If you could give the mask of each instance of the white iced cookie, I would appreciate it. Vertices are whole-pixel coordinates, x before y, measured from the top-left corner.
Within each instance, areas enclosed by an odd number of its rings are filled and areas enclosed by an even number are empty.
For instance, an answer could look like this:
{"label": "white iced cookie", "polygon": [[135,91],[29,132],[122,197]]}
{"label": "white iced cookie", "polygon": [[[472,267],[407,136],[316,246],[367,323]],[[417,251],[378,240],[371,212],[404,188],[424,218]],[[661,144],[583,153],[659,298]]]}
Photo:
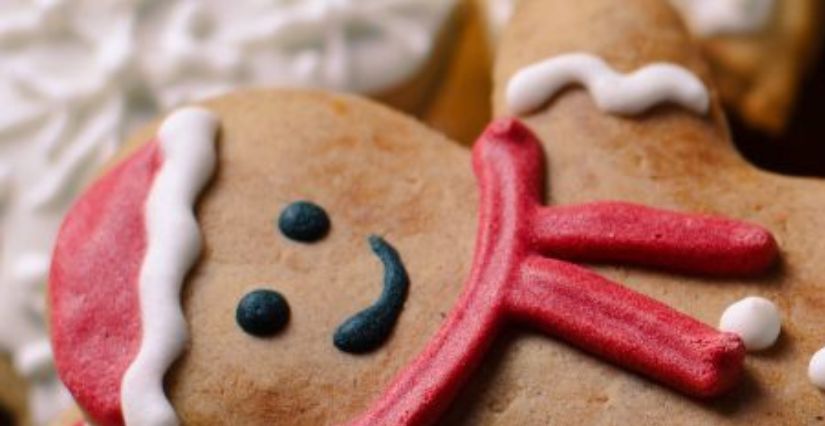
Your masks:
{"label": "white iced cookie", "polygon": [[744,35],[760,31],[767,25],[775,9],[775,0],[669,0],[680,13],[692,32],[700,36],[707,37],[719,35]]}
{"label": "white iced cookie", "polygon": [[808,369],[809,378],[814,385],[823,390],[825,390],[825,347],[816,353],[811,360]]}
{"label": "white iced cookie", "polygon": [[778,339],[781,329],[781,317],[775,304],[768,300],[760,297],[748,297],[729,306],[724,312],[720,319],[719,330],[734,333],[740,336],[748,351],[760,351],[771,347]]}
{"label": "white iced cookie", "polygon": [[371,93],[392,89],[414,76],[429,60],[440,32],[455,5],[455,0],[166,0],[129,0],[105,2],[94,0],[2,0],[0,6],[0,103],[6,107],[0,117],[0,352],[11,354],[18,369],[30,382],[33,423],[43,425],[70,402],[54,373],[44,322],[44,292],[53,243],[63,216],[79,191],[111,155],[129,131],[167,108],[243,86],[278,85],[319,86],[341,90]]}
{"label": "white iced cookie", "polygon": [[[760,31],[768,25],[776,7],[776,0],[669,0],[694,34],[701,37],[709,37],[719,35],[746,35]],[[483,0],[482,8],[491,40],[495,44],[513,13],[517,0]]]}

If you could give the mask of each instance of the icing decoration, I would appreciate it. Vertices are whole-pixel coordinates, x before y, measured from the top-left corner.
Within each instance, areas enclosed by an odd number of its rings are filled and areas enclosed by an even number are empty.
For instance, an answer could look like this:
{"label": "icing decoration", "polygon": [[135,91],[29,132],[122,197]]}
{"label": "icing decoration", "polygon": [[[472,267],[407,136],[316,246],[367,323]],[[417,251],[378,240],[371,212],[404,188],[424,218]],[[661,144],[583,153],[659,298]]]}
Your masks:
{"label": "icing decoration", "polygon": [[[703,37],[710,37],[720,35],[745,35],[757,32],[765,28],[769,23],[777,8],[776,0],[669,0],[687,24],[693,34]],[[500,37],[504,28],[512,17],[515,7],[516,0],[486,0],[485,11],[489,37],[494,45]]]}
{"label": "icing decoration", "polygon": [[[141,316],[137,283],[146,250],[145,213],[144,209],[149,192],[163,160],[157,142],[151,142],[93,184],[78,200],[66,217],[56,244],[49,281],[50,326],[55,359],[61,379],[92,422],[101,425],[123,425],[120,399],[121,382],[141,343]],[[89,235],[108,235],[112,243],[95,244]]]}
{"label": "icing decoration", "polygon": [[377,236],[369,236],[370,247],[384,265],[384,276],[383,289],[379,298],[374,304],[351,317],[339,326],[333,337],[333,343],[340,350],[351,353],[364,353],[374,350],[387,340],[397,321],[407,297],[409,284],[408,274],[398,253],[392,246],[383,239]]}
{"label": "icing decoration", "polygon": [[[162,126],[157,141],[148,144],[97,182],[84,194],[66,217],[54,252],[50,280],[51,327],[55,358],[62,380],[93,423],[111,425],[176,424],[177,420],[163,393],[163,376],[182,348],[187,334],[179,300],[179,292],[185,276],[199,255],[200,235],[192,210],[196,197],[211,175],[215,161],[216,118],[205,109],[187,108],[172,114]],[[104,236],[112,243],[102,244],[96,236]]]}
{"label": "icing decoration", "polygon": [[121,387],[121,398],[125,423],[131,426],[171,425],[177,423],[175,412],[164,395],[163,380],[165,373],[183,349],[187,337],[186,324],[180,305],[180,292],[187,274],[201,252],[201,235],[193,207],[201,190],[212,176],[216,161],[215,143],[218,121],[215,115],[203,109],[188,108],[177,111],[169,117],[160,129],[158,137],[164,161],[146,201],[146,253],[138,281],[142,336],[140,349],[124,375]]}
{"label": "icing decoration", "polygon": [[619,115],[636,115],[662,103],[675,103],[703,116],[708,112],[710,104],[709,93],[703,82],[690,71],[678,65],[667,63],[652,64],[626,75],[616,72],[602,59],[586,53],[571,53],[548,59],[522,69],[511,78],[507,85],[506,96],[508,108],[512,114],[526,114],[537,109],[554,97],[563,89],[574,83],[581,84],[589,91],[598,107],[606,112]]}
{"label": "icing decoration", "polygon": [[236,323],[247,333],[259,337],[266,337],[274,335],[285,327],[289,319],[290,313],[289,306],[286,300],[280,293],[270,290],[260,289],[249,293],[242,298],[236,310]]}
{"label": "icing decoration", "polygon": [[729,332],[739,335],[748,351],[760,351],[771,347],[778,339],[781,329],[781,319],[777,307],[769,300],[759,297],[748,297],[729,306],[724,312],[720,320],[719,330]]}
{"label": "icing decoration", "polygon": [[44,307],[47,268],[60,223],[78,194],[131,131],[159,113],[188,102],[243,86],[318,86],[373,93],[389,91],[416,75],[428,60],[455,4],[456,0],[371,0],[367,1],[287,0],[230,2],[222,0],[174,1],[137,0],[105,2],[66,0],[7,0],[0,2],[0,104],[9,105],[0,117],[0,352],[11,354],[16,365],[37,365],[37,377],[27,377],[32,423],[44,424],[70,405],[71,399],[61,386],[44,345],[48,343]]}
{"label": "icing decoration", "polygon": [[720,35],[744,35],[758,32],[766,27],[776,8],[776,0],[670,0],[671,4],[678,10],[694,34],[704,37],[708,37]]}
{"label": "icing decoration", "polygon": [[820,389],[825,390],[825,347],[816,353],[812,358],[809,365],[808,372],[809,378],[814,385]]}
{"label": "icing decoration", "polygon": [[308,242],[314,242],[323,238],[328,232],[330,228],[330,220],[325,210],[319,206],[313,203],[305,201],[299,201],[291,204],[283,211],[278,220],[278,227],[285,236],[295,241]]}
{"label": "icing decoration", "polygon": [[568,261],[616,261],[695,273],[721,275],[752,275],[766,270],[776,260],[778,250],[771,234],[760,227],[715,217],[679,214],[621,202],[605,202],[574,206],[555,207],[541,206],[544,179],[541,147],[530,130],[516,120],[506,119],[493,123],[474,146],[473,159],[481,193],[480,217],[473,268],[458,303],[423,352],[397,376],[388,389],[353,425],[406,425],[434,423],[474,370],[500,330],[514,322],[531,325],[617,365],[633,370],[687,394],[707,397],[723,393],[738,381],[746,350],[735,334],[719,332],[650,298],[623,287]]}

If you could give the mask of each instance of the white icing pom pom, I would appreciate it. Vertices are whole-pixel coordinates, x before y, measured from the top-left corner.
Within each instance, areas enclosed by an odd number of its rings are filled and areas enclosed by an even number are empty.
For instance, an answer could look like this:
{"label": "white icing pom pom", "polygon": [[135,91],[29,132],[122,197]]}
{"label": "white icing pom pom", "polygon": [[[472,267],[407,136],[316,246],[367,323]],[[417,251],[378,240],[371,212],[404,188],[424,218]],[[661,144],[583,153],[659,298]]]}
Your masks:
{"label": "white icing pom pom", "polygon": [[759,297],[748,297],[729,306],[723,314],[720,320],[719,329],[722,331],[735,333],[741,337],[748,351],[760,351],[772,346],[778,338],[781,328],[781,319],[777,307],[769,300]]}
{"label": "white icing pom pom", "polygon": [[825,347],[816,353],[811,359],[808,370],[808,376],[812,383],[819,388],[825,390]]}

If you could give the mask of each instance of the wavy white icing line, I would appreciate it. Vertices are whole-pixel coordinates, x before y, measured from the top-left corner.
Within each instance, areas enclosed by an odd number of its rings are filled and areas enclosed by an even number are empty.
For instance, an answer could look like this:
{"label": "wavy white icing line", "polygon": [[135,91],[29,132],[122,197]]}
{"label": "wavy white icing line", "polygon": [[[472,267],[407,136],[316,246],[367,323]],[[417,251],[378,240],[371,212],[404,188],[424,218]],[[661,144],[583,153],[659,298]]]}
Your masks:
{"label": "wavy white icing line", "polygon": [[604,111],[619,115],[632,115],[639,114],[657,105],[665,103],[675,103],[701,115],[707,114],[710,103],[708,90],[701,80],[688,70],[678,65],[667,63],[657,63],[646,66],[630,74],[622,74],[615,71],[602,59],[591,54],[579,53],[572,53],[558,56],[529,66],[521,70],[510,79],[506,91],[506,99],[509,110],[514,114],[523,114],[531,112],[539,108],[568,86],[577,83],[583,85],[593,97],[597,106]]}
{"label": "wavy white icing line", "polygon": [[814,385],[820,389],[825,390],[825,346],[813,356],[809,364],[808,373],[809,378]]}
{"label": "wavy white icing line", "polygon": [[781,319],[778,309],[774,303],[769,300],[759,297],[747,297],[730,305],[724,312],[720,320],[719,327],[720,331],[730,332],[739,335],[748,351],[760,351],[771,347],[777,340],[781,331]]}
{"label": "wavy white icing line", "polygon": [[693,33],[705,37],[720,35],[744,35],[760,31],[766,27],[775,10],[776,2],[772,0],[670,0],[671,4],[678,10]]}
{"label": "wavy white icing line", "polygon": [[174,410],[164,393],[163,378],[167,370],[183,350],[188,334],[180,302],[180,293],[185,277],[200,254],[202,242],[198,223],[194,213],[194,205],[200,192],[212,175],[216,164],[215,142],[218,125],[218,118],[209,111],[196,108],[185,108],[176,112],[167,119],[159,131],[158,142],[163,154],[163,162],[148,197],[146,207],[147,250],[138,283],[142,326],[142,340],[137,356],[127,370],[121,384],[121,401],[125,423],[131,426],[177,425],[178,421]]}

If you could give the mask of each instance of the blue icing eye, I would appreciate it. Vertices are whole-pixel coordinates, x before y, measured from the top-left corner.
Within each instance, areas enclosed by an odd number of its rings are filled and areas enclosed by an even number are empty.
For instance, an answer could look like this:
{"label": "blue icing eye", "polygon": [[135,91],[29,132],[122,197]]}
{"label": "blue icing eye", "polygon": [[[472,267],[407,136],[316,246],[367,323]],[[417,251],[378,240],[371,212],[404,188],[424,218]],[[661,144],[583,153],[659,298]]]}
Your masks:
{"label": "blue icing eye", "polygon": [[246,333],[258,337],[268,337],[277,333],[285,327],[289,320],[290,312],[286,299],[279,292],[263,289],[259,289],[246,294],[240,301],[236,310],[236,322]]}
{"label": "blue icing eye", "polygon": [[278,226],[281,232],[288,238],[296,241],[305,242],[315,242],[321,239],[329,232],[330,226],[330,220],[325,210],[319,206],[311,202],[305,201],[298,201],[292,203],[283,210],[278,220]]}

